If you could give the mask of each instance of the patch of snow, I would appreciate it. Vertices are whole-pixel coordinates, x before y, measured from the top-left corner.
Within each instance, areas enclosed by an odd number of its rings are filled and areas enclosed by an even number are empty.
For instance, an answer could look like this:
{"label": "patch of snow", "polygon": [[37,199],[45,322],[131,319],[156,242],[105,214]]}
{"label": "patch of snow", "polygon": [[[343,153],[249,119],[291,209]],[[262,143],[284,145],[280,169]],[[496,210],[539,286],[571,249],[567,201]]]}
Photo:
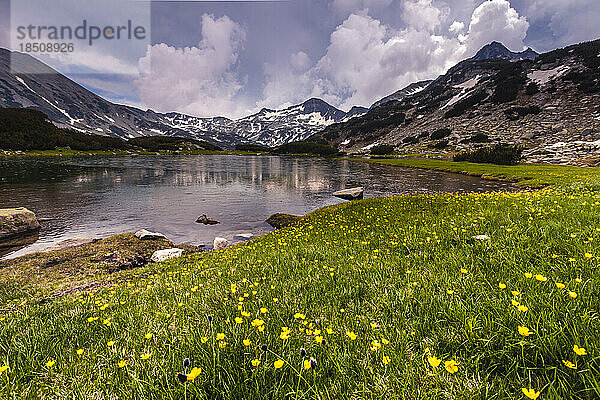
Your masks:
{"label": "patch of snow", "polygon": [[15,76],[16,80],[26,87],[29,90],[34,93],[37,93],[32,89],[25,83],[23,79],[18,76]]}
{"label": "patch of snow", "polygon": [[150,131],[156,133],[160,135],[162,135],[165,133],[157,129],[153,128],[151,128]]}
{"label": "patch of snow", "polygon": [[463,90],[470,89],[471,89],[476,86],[476,85],[479,81],[480,77],[478,74],[477,76],[462,83],[454,86],[456,88],[465,89]]}
{"label": "patch of snow", "polygon": [[471,93],[470,89],[474,88],[477,84],[479,82],[480,76],[478,75],[466,81],[453,87],[457,89],[461,89],[461,92],[456,95],[451,99],[441,108],[442,110],[453,105],[454,104],[463,99],[469,94]]}
{"label": "patch of snow", "polygon": [[105,118],[109,121],[114,123],[116,121],[110,117],[105,115]]}
{"label": "patch of snow", "polygon": [[369,150],[379,144],[376,142],[374,143],[373,143],[369,145],[362,147],[362,150]]}
{"label": "patch of snow", "polygon": [[562,75],[569,70],[569,67],[565,65],[562,65],[550,70],[537,70],[532,72],[527,75],[528,79],[536,83],[541,86],[549,82],[551,78],[557,77]]}
{"label": "patch of snow", "polygon": [[351,140],[349,139],[348,139],[344,140],[344,141],[339,144],[341,145],[347,145],[349,144]]}
{"label": "patch of snow", "polygon": [[103,129],[101,128],[96,128],[96,131],[103,132]]}

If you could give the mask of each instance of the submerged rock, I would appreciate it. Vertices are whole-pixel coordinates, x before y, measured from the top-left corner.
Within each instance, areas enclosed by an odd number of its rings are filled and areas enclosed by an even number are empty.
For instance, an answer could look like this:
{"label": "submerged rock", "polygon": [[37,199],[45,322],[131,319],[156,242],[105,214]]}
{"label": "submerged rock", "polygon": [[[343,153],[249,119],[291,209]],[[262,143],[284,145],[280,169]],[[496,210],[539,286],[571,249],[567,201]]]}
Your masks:
{"label": "submerged rock", "polygon": [[214,250],[219,250],[228,246],[229,245],[229,241],[227,239],[219,237],[216,237],[213,242],[213,246]]}
{"label": "submerged rock", "polygon": [[347,200],[358,200],[363,199],[364,191],[363,187],[356,187],[333,192],[333,196]]}
{"label": "submerged rock", "polygon": [[266,221],[270,225],[275,228],[280,229],[291,225],[299,221],[303,217],[290,214],[277,213],[270,216]]}
{"label": "submerged rock", "polygon": [[136,232],[135,231],[135,235],[138,239],[143,240],[151,240],[162,239],[166,239],[166,236],[160,233],[156,232],[151,232],[145,229],[142,229]]}
{"label": "submerged rock", "polygon": [[151,257],[151,261],[156,262],[161,262],[170,259],[179,257],[183,254],[184,250],[179,248],[168,248],[170,249],[159,250],[155,251],[152,255]]}
{"label": "submerged rock", "polygon": [[242,233],[234,235],[233,239],[236,240],[249,240],[253,238],[255,236],[251,233]]}
{"label": "submerged rock", "polygon": [[26,208],[21,207],[19,208],[0,209],[0,240],[15,236],[33,232],[39,230],[40,225],[34,213]]}
{"label": "submerged rock", "polygon": [[213,218],[209,217],[205,214],[202,214],[196,221],[196,223],[201,223],[207,225],[212,225],[219,224],[220,222]]}

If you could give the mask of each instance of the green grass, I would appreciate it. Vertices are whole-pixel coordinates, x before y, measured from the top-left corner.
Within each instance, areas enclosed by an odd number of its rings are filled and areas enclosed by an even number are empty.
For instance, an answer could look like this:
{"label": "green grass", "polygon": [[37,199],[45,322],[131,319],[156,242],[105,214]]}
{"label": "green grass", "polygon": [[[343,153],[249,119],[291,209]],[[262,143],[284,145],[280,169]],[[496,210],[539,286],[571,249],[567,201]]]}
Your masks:
{"label": "green grass", "polygon": [[458,173],[479,176],[488,179],[505,180],[515,182],[519,187],[536,188],[552,185],[563,185],[577,182],[596,187],[600,184],[600,168],[567,166],[544,164],[521,164],[514,166],[509,166],[463,162],[455,162],[443,160],[416,158],[396,158],[394,159],[348,159],[350,160],[415,168],[432,169]]}
{"label": "green grass", "polygon": [[[33,296],[19,296],[5,303],[0,323],[0,364],[10,368],[0,374],[0,392],[7,398],[308,399],[372,398],[445,399],[521,399],[523,387],[541,391],[543,398],[591,399],[600,397],[600,257],[600,193],[588,190],[555,188],[521,193],[404,196],[359,201],[318,210],[293,226],[223,251],[190,256],[150,267],[145,274],[101,289],[44,302]],[[203,370],[194,381],[180,384],[175,374],[189,372],[193,366]],[[444,367],[444,361],[457,360],[459,370],[452,375]],[[310,356],[316,360],[316,369],[304,370],[301,366]],[[586,348],[587,356],[577,356],[573,351],[574,344]],[[436,369],[429,364],[428,355],[444,360]],[[526,326],[534,333],[527,337],[518,334],[518,326]],[[256,318],[264,322],[263,333],[250,323]],[[287,341],[280,338],[283,326],[292,329]],[[525,277],[525,272],[545,277],[545,281]],[[576,362],[576,369],[567,369],[562,360]],[[471,236],[489,234],[490,240],[478,241]],[[185,371],[181,363],[188,356],[192,363]],[[283,360],[283,368],[274,369],[274,361]],[[512,301],[529,308],[520,312]],[[322,336],[325,342],[318,345],[315,337]]]}

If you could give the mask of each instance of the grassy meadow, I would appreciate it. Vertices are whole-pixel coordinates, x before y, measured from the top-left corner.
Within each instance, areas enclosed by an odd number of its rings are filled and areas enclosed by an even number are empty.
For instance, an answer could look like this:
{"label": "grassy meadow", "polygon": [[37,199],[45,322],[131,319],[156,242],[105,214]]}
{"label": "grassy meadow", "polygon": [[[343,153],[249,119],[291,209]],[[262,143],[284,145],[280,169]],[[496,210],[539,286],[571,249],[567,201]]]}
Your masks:
{"label": "grassy meadow", "polygon": [[542,190],[507,193],[422,195],[369,199],[316,210],[294,225],[234,247],[216,252],[196,254],[154,265],[94,290],[83,290],[48,301],[37,295],[39,282],[16,295],[13,288],[0,287],[4,300],[0,315],[0,394],[1,398],[100,399],[600,399],[600,190],[595,169],[555,168],[558,178],[533,174],[531,180],[549,185]]}

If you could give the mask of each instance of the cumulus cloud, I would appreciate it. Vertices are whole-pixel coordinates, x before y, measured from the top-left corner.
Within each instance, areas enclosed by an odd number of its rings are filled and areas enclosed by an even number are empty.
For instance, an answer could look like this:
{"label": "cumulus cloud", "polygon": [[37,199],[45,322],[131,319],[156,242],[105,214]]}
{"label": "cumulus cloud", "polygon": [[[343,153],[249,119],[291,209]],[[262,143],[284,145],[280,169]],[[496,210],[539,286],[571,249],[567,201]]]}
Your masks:
{"label": "cumulus cloud", "polygon": [[442,11],[433,5],[431,0],[416,0],[414,1],[409,1],[404,4],[403,18],[408,26],[418,30],[432,31],[441,24]]}
{"label": "cumulus cloud", "polygon": [[448,28],[449,32],[454,33],[458,33],[462,32],[465,26],[463,22],[458,21],[454,21]]}
{"label": "cumulus cloud", "polygon": [[532,25],[547,26],[548,31],[543,31],[540,35],[532,34],[528,36],[529,40],[546,50],[593,39],[600,38],[600,8],[597,0],[531,0],[526,10],[526,14],[531,21]]}
{"label": "cumulus cloud", "polygon": [[213,15],[205,14],[201,17],[202,29],[202,39],[196,47],[177,48],[161,43],[149,47],[145,56],[139,60],[141,75],[135,82],[143,103],[156,110],[165,112],[174,110],[200,116],[212,116],[217,115],[240,116],[247,111],[241,101],[237,96],[245,83],[238,75],[236,68],[245,37],[245,30],[238,24],[226,16],[216,19]]}
{"label": "cumulus cloud", "polygon": [[468,47],[472,49],[477,49],[494,40],[501,41],[504,45],[513,50],[521,50],[524,48],[523,41],[526,36],[529,24],[524,16],[520,16],[507,0],[486,0],[473,11],[466,40]]}
{"label": "cumulus cloud", "polygon": [[[323,56],[310,67],[306,68],[307,57],[294,55],[288,65],[282,66],[266,65],[265,70],[267,81],[263,94],[265,99],[259,104],[273,108],[298,102],[310,97],[320,97],[334,105],[346,110],[355,105],[368,106],[377,100],[415,81],[434,78],[461,60],[472,56],[484,45],[494,40],[501,41],[514,50],[522,49],[528,26],[527,20],[516,12],[507,0],[486,0],[473,11],[466,34],[458,34],[466,28],[464,22],[454,21],[448,28],[449,35],[443,35],[439,33],[446,17],[446,11],[435,7],[431,0],[413,0],[406,3],[403,14],[407,26],[403,29],[394,29],[369,15],[367,11],[352,14],[340,24],[330,36],[330,42]],[[299,63],[296,58],[302,58],[303,62]],[[302,68],[293,67],[301,63]]]}
{"label": "cumulus cloud", "polygon": [[457,39],[438,36],[411,28],[400,30],[394,30],[377,20],[363,13],[350,15],[331,35],[330,42],[325,54],[312,68],[301,74],[294,74],[291,67],[280,69],[268,65],[266,72],[268,82],[264,90],[265,100],[262,104],[276,107],[284,94],[296,102],[309,97],[319,97],[337,106],[347,109],[354,105],[369,105],[376,100],[412,82],[439,74],[456,61],[457,51],[461,46]]}

